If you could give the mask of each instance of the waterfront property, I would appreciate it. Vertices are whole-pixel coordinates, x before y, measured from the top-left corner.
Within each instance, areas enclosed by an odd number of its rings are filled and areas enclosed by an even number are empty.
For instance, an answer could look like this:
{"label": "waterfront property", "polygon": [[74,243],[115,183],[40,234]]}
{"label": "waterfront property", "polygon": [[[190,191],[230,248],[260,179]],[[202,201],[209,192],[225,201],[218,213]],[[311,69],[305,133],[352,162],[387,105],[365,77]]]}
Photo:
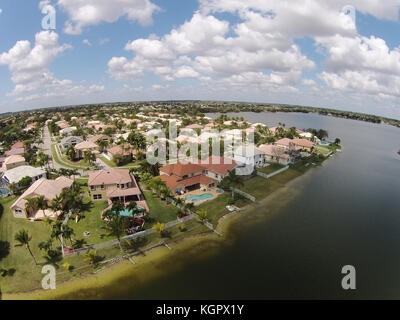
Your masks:
{"label": "waterfront property", "polygon": [[315,144],[311,141],[306,139],[300,139],[298,138],[294,139],[284,138],[275,142],[275,145],[283,147],[288,150],[304,150],[308,152],[311,152]]}
{"label": "waterfront property", "polygon": [[272,163],[277,163],[283,165],[287,165],[291,163],[295,163],[296,157],[285,148],[281,146],[271,145],[265,144],[259,146],[258,149],[264,153],[265,157],[265,162]]}
{"label": "waterfront property", "polygon": [[96,171],[90,174],[88,181],[88,184],[92,200],[96,201],[103,200],[108,200],[110,203],[117,200],[127,203],[132,201],[136,202],[137,206],[147,211],[149,211],[146,201],[134,177],[127,170],[115,168],[110,168]]}
{"label": "waterfront property", "polygon": [[39,209],[27,208],[26,206],[28,199],[43,196],[46,201],[48,206],[50,206],[50,201],[54,198],[61,193],[64,188],[70,188],[73,183],[71,179],[64,177],[60,177],[55,180],[49,180],[45,178],[42,178],[33,183],[17,200],[12,204],[11,209],[15,218],[23,218],[37,220],[41,220],[45,218],[57,219],[61,212],[59,211],[55,212],[49,208],[45,209]]}

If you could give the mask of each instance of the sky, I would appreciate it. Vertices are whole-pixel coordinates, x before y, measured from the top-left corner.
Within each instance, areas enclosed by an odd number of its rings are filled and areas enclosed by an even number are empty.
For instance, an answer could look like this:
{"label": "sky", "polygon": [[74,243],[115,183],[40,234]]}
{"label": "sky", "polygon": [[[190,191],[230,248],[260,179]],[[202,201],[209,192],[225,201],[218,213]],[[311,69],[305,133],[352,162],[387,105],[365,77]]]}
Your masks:
{"label": "sky", "polygon": [[0,8],[0,113],[55,106],[105,102],[159,100],[214,100],[293,104],[317,107],[325,107],[373,114],[400,119],[400,25],[399,16],[400,0],[161,0],[1,0]]}

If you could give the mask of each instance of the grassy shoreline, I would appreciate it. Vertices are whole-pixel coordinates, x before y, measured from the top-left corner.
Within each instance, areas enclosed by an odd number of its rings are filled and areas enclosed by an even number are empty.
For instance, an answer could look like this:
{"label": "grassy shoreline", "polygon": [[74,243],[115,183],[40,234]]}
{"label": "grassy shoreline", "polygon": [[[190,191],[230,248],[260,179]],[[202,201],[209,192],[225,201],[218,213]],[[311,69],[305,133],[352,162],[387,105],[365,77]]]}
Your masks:
{"label": "grassy shoreline", "polygon": [[[241,212],[227,213],[223,203],[212,203],[212,201],[201,206],[206,209],[211,206],[215,208],[214,214],[210,217],[210,221],[215,224],[217,230],[223,233],[223,237],[219,237],[214,233],[204,234],[204,231],[188,236],[184,236],[167,243],[175,249],[170,251],[164,247],[155,248],[150,251],[144,256],[140,256],[134,259],[137,264],[133,265],[128,261],[123,261],[108,267],[103,270],[93,275],[93,272],[80,275],[76,278],[68,280],[60,284],[55,292],[51,291],[38,290],[22,293],[15,293],[3,294],[3,299],[59,299],[74,298],[79,299],[80,292],[90,292],[89,296],[97,296],[101,298],[101,294],[96,294],[96,290],[106,287],[123,278],[128,276],[134,271],[139,274],[146,273],[143,277],[150,280],[160,275],[160,270],[155,270],[153,275],[149,270],[159,263],[169,258],[177,252],[185,252],[187,255],[187,249],[193,250],[193,248],[202,247],[203,252],[215,248],[216,244],[226,241],[231,235],[228,230],[231,223],[237,219],[241,219],[256,208],[263,207],[265,203],[269,198],[284,192],[285,189],[298,178],[304,176],[312,166],[306,166],[303,162],[301,165],[295,166],[282,174],[268,180],[258,180],[257,183],[252,182],[251,184],[255,190],[259,190],[262,183],[264,183],[264,187],[256,196],[258,203],[254,204],[243,203]],[[264,179],[260,177],[251,179]]]}

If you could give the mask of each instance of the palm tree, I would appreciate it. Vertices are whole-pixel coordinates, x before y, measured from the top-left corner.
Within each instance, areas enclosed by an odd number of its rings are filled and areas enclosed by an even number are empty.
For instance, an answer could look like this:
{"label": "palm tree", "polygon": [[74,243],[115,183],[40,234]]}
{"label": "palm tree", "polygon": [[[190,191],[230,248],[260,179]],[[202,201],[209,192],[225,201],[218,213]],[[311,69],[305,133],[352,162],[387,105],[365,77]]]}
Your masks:
{"label": "palm tree", "polygon": [[75,148],[72,146],[71,146],[67,149],[66,154],[69,159],[69,160],[74,161],[75,161],[75,160],[77,156],[77,154]]}
{"label": "palm tree", "polygon": [[38,208],[37,198],[28,198],[24,200],[26,200],[25,207],[27,214],[28,212],[28,217],[35,212]]}
{"label": "palm tree", "polygon": [[228,176],[225,177],[223,183],[229,187],[232,188],[232,199],[234,199],[234,192],[233,187],[244,186],[244,181],[242,176],[240,176],[236,175],[235,171],[233,170],[229,172]]}
{"label": "palm tree", "polygon": [[202,222],[204,222],[208,220],[208,214],[206,210],[199,210],[197,211],[198,219]]}
{"label": "palm tree", "polygon": [[85,256],[85,260],[89,262],[92,265],[96,265],[100,258],[97,254],[97,251],[95,250],[90,250],[83,256]]}
{"label": "palm tree", "polygon": [[114,213],[114,211],[110,210],[107,210],[112,212],[106,212],[105,215],[106,216],[110,218],[111,216],[111,218],[107,223],[105,227],[106,230],[108,230],[108,236],[113,236],[117,237],[117,238],[121,252],[123,252],[123,249],[121,243],[121,239],[122,235],[123,235],[128,223],[127,218],[118,214]]}
{"label": "palm tree", "polygon": [[137,209],[137,203],[135,201],[131,201],[126,207],[126,209],[132,212],[135,212]]}
{"label": "palm tree", "polygon": [[72,236],[76,234],[75,233],[73,229],[68,225],[67,224],[62,226],[62,232],[65,238],[69,239],[71,244],[71,247],[73,243],[72,242]]}
{"label": "palm tree", "polygon": [[165,228],[165,224],[163,223],[157,222],[157,223],[153,225],[152,229],[156,232],[157,232],[161,237],[163,233]]}
{"label": "palm tree", "polygon": [[100,152],[103,153],[105,149],[109,144],[108,140],[102,139],[100,139],[96,141],[96,143],[100,148]]}
{"label": "palm tree", "polygon": [[19,243],[15,246],[25,246],[26,248],[29,252],[33,259],[35,263],[35,265],[39,265],[38,264],[31,250],[29,243],[30,242],[32,238],[26,230],[21,230],[15,234],[15,241],[16,241]]}
{"label": "palm tree", "polygon": [[43,211],[43,215],[46,216],[45,213],[46,208],[47,210],[48,205],[46,200],[44,196],[42,195],[36,198],[36,202],[37,208]]}
{"label": "palm tree", "polygon": [[96,161],[96,157],[95,154],[91,153],[93,152],[89,150],[86,150],[84,153],[84,161],[86,161],[90,166],[94,164],[93,163]]}

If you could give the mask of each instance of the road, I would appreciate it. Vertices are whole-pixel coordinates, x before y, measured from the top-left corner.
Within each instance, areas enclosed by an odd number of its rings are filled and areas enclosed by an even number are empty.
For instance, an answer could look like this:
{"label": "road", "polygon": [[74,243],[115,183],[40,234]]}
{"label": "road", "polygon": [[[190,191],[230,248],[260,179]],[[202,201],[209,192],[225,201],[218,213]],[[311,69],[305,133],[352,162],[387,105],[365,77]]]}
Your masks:
{"label": "road", "polygon": [[[49,130],[47,126],[45,126],[43,132],[43,143],[41,146],[41,148],[45,154],[49,155],[50,159],[51,159],[49,165],[53,168],[58,170],[62,168],[69,169],[74,166],[73,165],[65,163],[64,164],[66,165],[59,164],[64,162],[58,156],[58,163],[54,160],[51,148],[52,145],[56,145],[56,143],[51,140],[51,136]],[[102,159],[97,158],[96,163],[99,169],[107,169],[110,167],[105,163],[101,160]],[[88,176],[91,172],[92,174],[93,170],[91,171],[84,170],[77,168],[76,168],[82,177],[83,176]]]}

